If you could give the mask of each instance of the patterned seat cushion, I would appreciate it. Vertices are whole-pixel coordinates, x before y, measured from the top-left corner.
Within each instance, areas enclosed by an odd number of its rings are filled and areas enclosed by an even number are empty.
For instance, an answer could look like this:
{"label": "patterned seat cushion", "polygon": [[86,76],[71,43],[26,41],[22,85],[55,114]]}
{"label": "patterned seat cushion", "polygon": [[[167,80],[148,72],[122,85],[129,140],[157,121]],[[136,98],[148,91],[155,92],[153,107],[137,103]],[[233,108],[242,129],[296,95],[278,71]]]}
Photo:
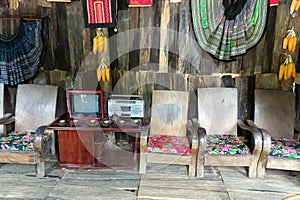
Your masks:
{"label": "patterned seat cushion", "polygon": [[187,137],[182,137],[163,135],[151,134],[149,137],[147,152],[163,153],[178,154],[184,155],[188,155],[192,152],[191,151],[190,147]]}
{"label": "patterned seat cushion", "polygon": [[[33,132],[11,132],[4,136],[0,137],[0,150],[15,150],[30,151],[34,151],[33,140],[34,142],[35,133]],[[46,133],[46,131],[43,135],[43,141],[46,142],[51,138],[51,133]]]}
{"label": "patterned seat cushion", "polygon": [[296,158],[300,159],[300,142],[298,142],[292,139],[284,138],[280,138],[272,137],[271,140],[271,148],[270,155],[273,156],[283,157],[292,158]]}
{"label": "patterned seat cushion", "polygon": [[250,155],[251,153],[249,148],[242,142],[238,136],[232,135],[210,135],[208,136],[207,137],[207,153],[210,154],[216,154],[233,155],[237,154]]}

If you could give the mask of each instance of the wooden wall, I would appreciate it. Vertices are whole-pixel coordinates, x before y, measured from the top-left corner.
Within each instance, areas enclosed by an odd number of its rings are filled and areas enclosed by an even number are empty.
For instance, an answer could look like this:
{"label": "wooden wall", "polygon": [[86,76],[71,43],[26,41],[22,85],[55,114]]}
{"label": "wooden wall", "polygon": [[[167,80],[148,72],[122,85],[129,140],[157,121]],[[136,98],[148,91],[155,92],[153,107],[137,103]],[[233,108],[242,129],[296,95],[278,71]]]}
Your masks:
{"label": "wooden wall", "polygon": [[[46,53],[42,63],[44,70],[48,72],[50,77],[50,84],[55,84],[65,88],[73,81],[75,81],[75,87],[86,88],[102,88],[106,93],[106,99],[111,93],[138,94],[144,97],[148,109],[151,104],[152,89],[160,89],[187,90],[191,92],[190,117],[195,117],[196,104],[193,98],[197,87],[216,86],[237,87],[239,91],[239,115],[240,119],[252,118],[253,90],[258,87],[280,88],[286,90],[292,90],[293,80],[277,82],[276,76],[284,51],[281,47],[283,38],[286,34],[287,29],[293,26],[300,34],[300,17],[288,15],[290,0],[281,0],[279,6],[269,7],[267,22],[264,35],[258,44],[244,55],[240,56],[229,62],[218,61],[199,47],[194,37],[191,17],[190,0],[182,0],[172,4],[169,0],[154,0],[151,8],[128,8],[126,1],[118,0],[117,27],[103,30],[109,38],[109,54],[103,55],[92,55],[92,39],[95,35],[95,29],[84,27],[82,1],[72,1],[72,3],[50,3],[43,0],[22,0],[19,9],[9,9],[9,1],[0,1],[0,9],[3,16],[18,15],[29,15],[37,17],[49,16],[50,20],[49,40]],[[109,59],[108,64],[111,68],[112,82],[97,82],[95,71],[99,64],[99,60],[104,56]],[[11,34],[16,30],[17,24],[3,19],[0,23],[0,30],[2,34]],[[298,55],[299,46],[292,55],[295,62],[299,63]],[[150,111],[146,108],[146,118]],[[298,73],[300,69],[297,63]],[[297,95],[299,89],[296,87]]]}

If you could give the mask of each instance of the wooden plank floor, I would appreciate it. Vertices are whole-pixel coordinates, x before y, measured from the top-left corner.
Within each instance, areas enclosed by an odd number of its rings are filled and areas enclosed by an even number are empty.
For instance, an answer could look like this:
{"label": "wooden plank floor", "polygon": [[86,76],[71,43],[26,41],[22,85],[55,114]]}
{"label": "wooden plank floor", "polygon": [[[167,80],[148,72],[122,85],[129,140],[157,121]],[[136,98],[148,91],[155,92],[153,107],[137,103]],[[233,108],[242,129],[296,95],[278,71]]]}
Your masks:
{"label": "wooden plank floor", "polygon": [[34,173],[35,169],[33,165],[0,164],[0,199],[45,199],[49,200],[60,199],[73,200],[80,199],[113,199],[132,200],[136,199],[143,200],[147,199],[174,200],[201,199],[217,200],[219,199],[224,200],[228,199],[237,200],[244,199],[281,200],[291,195],[300,194],[300,172],[293,172],[274,170],[267,170],[267,176],[263,179],[248,179],[245,168],[232,168],[228,167],[216,168],[206,168],[206,178],[187,178],[187,168],[183,166],[165,165],[148,165],[146,175],[141,175],[136,171],[98,170],[53,170],[54,161],[47,162],[48,176],[43,178],[35,178]]}
{"label": "wooden plank floor", "polygon": [[205,169],[205,178],[197,178],[188,179],[186,175],[187,173],[185,167],[165,166],[164,173],[160,172],[164,170],[162,166],[160,170],[156,165],[157,169],[153,170],[153,166],[148,168],[147,174],[142,176],[138,192],[138,199],[142,200],[146,199],[150,200],[154,199],[177,200],[185,200],[189,199],[193,200],[197,199],[210,200],[224,200],[228,199],[233,200],[256,200],[260,199],[265,200],[281,200],[292,195],[300,194],[300,172],[294,172],[275,170],[267,170],[266,178],[262,179],[259,178],[251,179],[247,177],[246,168],[226,167],[215,168],[211,167]]}

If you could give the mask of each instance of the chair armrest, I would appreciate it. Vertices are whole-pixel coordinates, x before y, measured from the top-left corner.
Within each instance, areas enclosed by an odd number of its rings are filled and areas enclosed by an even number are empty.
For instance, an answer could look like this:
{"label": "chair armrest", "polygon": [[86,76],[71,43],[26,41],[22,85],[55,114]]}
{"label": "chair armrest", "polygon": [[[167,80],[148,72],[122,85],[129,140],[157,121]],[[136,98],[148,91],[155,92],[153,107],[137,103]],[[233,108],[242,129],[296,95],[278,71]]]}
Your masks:
{"label": "chair armrest", "polygon": [[0,119],[0,124],[8,124],[14,121],[14,117],[11,113],[7,113],[3,115]]}
{"label": "chair armrest", "polygon": [[40,128],[39,126],[35,132],[35,134],[34,143],[33,141],[34,148],[37,153],[41,155],[43,155],[43,151],[42,147],[43,141],[43,134],[48,126],[40,126]]}
{"label": "chair armrest", "polygon": [[249,123],[249,125],[246,125],[242,120],[238,120],[238,125],[240,129],[246,130],[247,135],[248,133],[252,134],[247,136],[248,138],[252,138],[249,141],[250,146],[249,146],[252,151],[253,154],[259,154],[261,152],[262,148],[262,143],[263,139],[262,138],[262,134],[260,130],[253,125],[252,127]]}
{"label": "chair armrest", "polygon": [[7,113],[3,115],[0,119],[0,125],[3,125],[4,129],[3,127],[3,133],[1,134],[0,132],[0,136],[1,135],[6,135],[7,131],[7,126],[5,125],[13,124],[11,123],[15,122],[15,115],[14,117],[11,113]]}
{"label": "chair armrest", "polygon": [[146,152],[147,148],[147,141],[150,129],[150,125],[145,125],[147,126],[142,126],[141,134],[140,139],[140,152],[142,153]]}
{"label": "chair armrest", "polygon": [[199,139],[197,131],[197,127],[194,126],[191,120],[188,120],[187,123],[187,128],[190,133],[189,142],[191,142],[191,146],[192,154],[196,154],[195,155],[198,153],[199,145]]}
{"label": "chair armrest", "polygon": [[200,156],[204,156],[206,152],[207,144],[207,140],[206,131],[204,127],[201,127],[198,121],[198,119],[194,118],[192,120],[193,127],[197,129],[197,131],[199,142],[199,150],[198,157]]}

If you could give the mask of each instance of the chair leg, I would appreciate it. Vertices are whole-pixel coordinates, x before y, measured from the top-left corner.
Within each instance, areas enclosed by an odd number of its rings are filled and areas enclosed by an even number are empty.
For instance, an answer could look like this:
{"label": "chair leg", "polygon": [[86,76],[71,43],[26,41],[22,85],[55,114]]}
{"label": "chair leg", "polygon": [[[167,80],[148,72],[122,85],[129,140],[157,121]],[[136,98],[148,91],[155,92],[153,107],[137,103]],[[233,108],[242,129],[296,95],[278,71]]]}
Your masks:
{"label": "chair leg", "polygon": [[260,164],[259,163],[257,170],[257,177],[260,178],[264,178],[265,174],[265,167],[264,167]]}
{"label": "chair leg", "polygon": [[257,172],[257,177],[262,178],[264,178],[265,174],[266,167],[271,147],[271,139],[269,135],[267,133],[263,132],[262,131],[263,137],[263,145],[261,154],[258,161]]}
{"label": "chair leg", "polygon": [[255,163],[253,164],[251,165],[253,166],[249,166],[249,170],[248,175],[249,178],[256,178],[257,167],[256,166],[257,163]]}
{"label": "chair leg", "polygon": [[196,171],[195,165],[192,163],[189,165],[189,177],[195,177]]}
{"label": "chair leg", "polygon": [[146,173],[146,157],[144,153],[140,153],[140,160],[139,169],[139,173],[144,174]]}
{"label": "chair leg", "polygon": [[40,178],[45,176],[45,162],[44,158],[37,158],[37,161],[36,172],[37,170],[36,175],[37,177],[41,177]]}
{"label": "chair leg", "polygon": [[198,159],[197,162],[197,177],[204,177],[204,158],[200,158],[202,159]]}
{"label": "chair leg", "polygon": [[54,132],[53,132],[51,140],[51,147],[50,145],[51,154],[54,155],[56,154],[55,141],[55,136]]}

